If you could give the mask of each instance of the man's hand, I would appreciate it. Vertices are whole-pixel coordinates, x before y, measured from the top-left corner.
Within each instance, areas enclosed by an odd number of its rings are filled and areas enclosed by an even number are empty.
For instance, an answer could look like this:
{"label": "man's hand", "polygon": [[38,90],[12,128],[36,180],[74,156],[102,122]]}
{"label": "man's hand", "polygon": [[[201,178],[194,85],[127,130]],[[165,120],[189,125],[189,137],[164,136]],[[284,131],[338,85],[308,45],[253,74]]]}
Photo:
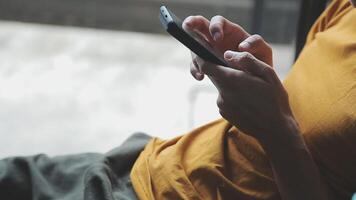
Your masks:
{"label": "man's hand", "polygon": [[[197,33],[208,43],[221,54],[224,54],[225,51],[230,50],[242,52],[249,52],[257,58],[270,66],[273,66],[272,55],[272,50],[270,46],[265,42],[261,36],[257,35],[249,35],[243,28],[236,24],[228,20],[221,16],[217,16],[213,17],[210,21],[205,18],[201,16],[190,16],[185,19],[183,23],[183,28]],[[193,61],[191,65],[191,73],[195,79],[200,80],[204,79],[204,74],[200,66],[204,66],[206,64],[203,60],[199,65],[195,62],[197,57],[193,52],[192,57]]]}
{"label": "man's hand", "polygon": [[294,118],[289,107],[287,91],[286,92],[272,67],[272,48],[265,42],[261,36],[255,35],[250,35],[238,25],[231,22],[220,16],[213,17],[210,21],[200,16],[192,16],[184,20],[183,27],[196,32],[214,48],[222,53],[230,68],[213,64],[205,61],[194,54],[192,54],[191,74],[198,80],[202,80],[205,74],[209,77],[219,91],[219,95],[217,103],[221,115],[231,123],[262,142],[274,137],[265,133],[279,133],[285,123],[293,123]]}

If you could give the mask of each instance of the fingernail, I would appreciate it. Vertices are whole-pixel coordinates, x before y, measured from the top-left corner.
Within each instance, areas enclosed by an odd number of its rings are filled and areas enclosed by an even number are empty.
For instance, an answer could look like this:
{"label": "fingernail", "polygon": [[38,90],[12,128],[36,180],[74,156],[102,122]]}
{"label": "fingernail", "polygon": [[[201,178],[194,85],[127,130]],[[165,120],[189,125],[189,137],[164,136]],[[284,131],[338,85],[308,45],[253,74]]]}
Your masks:
{"label": "fingernail", "polygon": [[231,51],[226,51],[224,55],[225,57],[225,59],[230,60],[233,58],[233,52]]}
{"label": "fingernail", "polygon": [[250,48],[250,44],[247,42],[244,41],[240,43],[239,47],[245,49],[246,49]]}
{"label": "fingernail", "polygon": [[222,36],[220,32],[214,32],[213,35],[214,40],[216,41],[220,40]]}

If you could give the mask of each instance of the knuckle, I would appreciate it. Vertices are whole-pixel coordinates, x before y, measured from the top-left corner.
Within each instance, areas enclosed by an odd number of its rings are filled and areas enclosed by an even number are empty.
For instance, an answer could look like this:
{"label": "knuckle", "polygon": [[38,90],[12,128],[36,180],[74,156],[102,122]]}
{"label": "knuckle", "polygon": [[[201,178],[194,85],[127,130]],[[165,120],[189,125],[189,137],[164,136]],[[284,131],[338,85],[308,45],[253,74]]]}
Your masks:
{"label": "knuckle", "polygon": [[272,47],[266,42],[262,36],[258,34],[255,34],[251,36],[253,43],[257,43],[255,44],[261,47],[262,47],[267,50],[268,54],[270,52],[272,52]]}
{"label": "knuckle", "polygon": [[263,37],[257,34],[253,34],[255,35],[250,36],[248,39],[251,45],[255,48],[260,48],[266,46],[266,42],[264,41]]}
{"label": "knuckle", "polygon": [[201,21],[205,20],[205,17],[201,15],[195,15],[194,18],[198,20],[202,20]]}
{"label": "knuckle", "polygon": [[255,34],[251,36],[250,35],[251,41],[252,44],[253,42],[254,46],[258,47],[269,48],[270,48],[270,47],[266,41],[265,41],[261,35]]}
{"label": "knuckle", "polygon": [[216,15],[212,17],[212,20],[215,19],[213,20],[222,21],[226,19],[222,16],[220,15]]}
{"label": "knuckle", "polygon": [[259,42],[264,42],[264,40],[262,36],[258,34],[255,34],[250,37],[254,40],[252,41]]}
{"label": "knuckle", "polygon": [[240,61],[243,62],[250,62],[248,61],[252,60],[252,54],[248,52],[241,52],[240,55]]}

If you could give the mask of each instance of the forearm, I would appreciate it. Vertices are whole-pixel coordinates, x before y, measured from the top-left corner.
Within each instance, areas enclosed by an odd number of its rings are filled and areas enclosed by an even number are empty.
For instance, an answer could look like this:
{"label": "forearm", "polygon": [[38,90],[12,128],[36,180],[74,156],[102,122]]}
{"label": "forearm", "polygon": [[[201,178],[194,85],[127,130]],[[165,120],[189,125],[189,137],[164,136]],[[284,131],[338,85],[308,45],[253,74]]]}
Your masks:
{"label": "forearm", "polygon": [[294,123],[288,122],[287,126],[275,131],[283,131],[283,133],[277,134],[281,136],[263,144],[265,150],[269,157],[275,177],[276,182],[283,200],[316,200],[314,199],[323,200],[332,200],[328,193],[328,190],[320,175],[319,171],[302,137],[299,132],[298,126]]}

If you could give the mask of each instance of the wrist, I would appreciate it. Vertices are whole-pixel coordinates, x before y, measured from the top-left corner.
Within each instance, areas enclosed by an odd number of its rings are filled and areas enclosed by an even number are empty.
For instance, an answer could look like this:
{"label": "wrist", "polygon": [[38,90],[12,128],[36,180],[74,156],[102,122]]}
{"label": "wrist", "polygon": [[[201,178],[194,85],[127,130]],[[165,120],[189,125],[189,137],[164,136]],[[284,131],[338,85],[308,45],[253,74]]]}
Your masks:
{"label": "wrist", "polygon": [[264,149],[265,149],[266,153],[270,154],[281,153],[281,150],[293,149],[297,150],[298,149],[305,149],[306,147],[304,140],[300,132],[298,124],[293,116],[288,116],[283,118],[284,119],[279,122],[278,121],[278,126],[275,126],[264,140],[260,142]]}

